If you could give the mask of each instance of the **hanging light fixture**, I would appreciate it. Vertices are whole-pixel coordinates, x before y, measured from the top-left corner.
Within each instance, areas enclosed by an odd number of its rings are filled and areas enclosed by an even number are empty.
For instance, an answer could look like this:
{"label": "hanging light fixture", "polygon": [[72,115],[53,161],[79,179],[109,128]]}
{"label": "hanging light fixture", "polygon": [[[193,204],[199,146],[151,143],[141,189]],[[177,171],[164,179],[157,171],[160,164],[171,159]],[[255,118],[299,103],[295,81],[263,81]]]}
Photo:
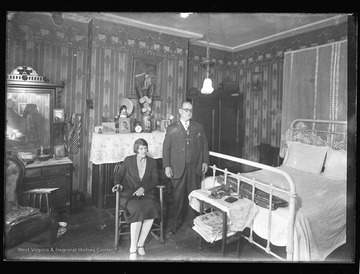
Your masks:
{"label": "hanging light fixture", "polygon": [[212,81],[209,77],[210,71],[210,66],[214,64],[214,62],[210,60],[210,51],[209,42],[210,24],[210,13],[209,16],[208,20],[207,37],[207,46],[206,59],[200,63],[204,66],[206,67],[206,78],[204,79],[203,86],[201,90],[201,93],[204,94],[211,94],[214,90],[213,86],[212,85]]}

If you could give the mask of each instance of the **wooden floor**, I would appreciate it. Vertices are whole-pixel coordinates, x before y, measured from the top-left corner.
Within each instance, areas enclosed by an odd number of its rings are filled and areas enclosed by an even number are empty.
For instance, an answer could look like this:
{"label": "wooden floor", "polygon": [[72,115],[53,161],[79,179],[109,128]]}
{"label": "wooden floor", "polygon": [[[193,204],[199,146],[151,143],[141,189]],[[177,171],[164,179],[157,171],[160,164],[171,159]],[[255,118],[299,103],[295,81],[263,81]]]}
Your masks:
{"label": "wooden floor", "polygon": [[[129,247],[130,243],[129,236],[122,236],[118,250],[114,250],[114,210],[99,210],[93,207],[85,207],[78,212],[70,215],[60,215],[60,220],[67,222],[67,232],[58,239],[57,247],[52,249],[48,248],[47,235],[42,235],[27,243],[21,245],[6,252],[4,259],[12,261],[113,261],[127,261],[129,254]],[[176,235],[170,237],[166,234],[165,243],[161,243],[149,235],[145,245],[146,256],[138,256],[140,261],[159,262],[231,262],[235,263],[240,262],[279,262],[278,260],[253,245],[251,245],[244,240],[241,240],[241,247],[239,257],[236,251],[236,242],[228,245],[226,256],[222,257],[220,241],[214,244],[205,243],[201,251],[199,248],[199,235],[189,227],[181,227]],[[342,251],[340,247],[339,249],[329,256],[328,261],[342,261]]]}

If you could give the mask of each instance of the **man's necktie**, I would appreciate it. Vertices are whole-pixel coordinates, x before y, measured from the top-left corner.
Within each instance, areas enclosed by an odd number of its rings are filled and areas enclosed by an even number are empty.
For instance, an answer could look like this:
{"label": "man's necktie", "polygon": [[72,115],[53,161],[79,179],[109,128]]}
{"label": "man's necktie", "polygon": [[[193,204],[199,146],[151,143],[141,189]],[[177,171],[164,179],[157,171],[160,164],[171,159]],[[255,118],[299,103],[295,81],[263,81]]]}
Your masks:
{"label": "man's necktie", "polygon": [[189,130],[188,129],[189,125],[189,121],[185,121],[187,122],[184,122],[184,126],[187,136],[186,141],[188,145],[189,143]]}
{"label": "man's necktie", "polygon": [[186,131],[188,131],[189,123],[189,121],[187,121],[184,123],[184,127]]}

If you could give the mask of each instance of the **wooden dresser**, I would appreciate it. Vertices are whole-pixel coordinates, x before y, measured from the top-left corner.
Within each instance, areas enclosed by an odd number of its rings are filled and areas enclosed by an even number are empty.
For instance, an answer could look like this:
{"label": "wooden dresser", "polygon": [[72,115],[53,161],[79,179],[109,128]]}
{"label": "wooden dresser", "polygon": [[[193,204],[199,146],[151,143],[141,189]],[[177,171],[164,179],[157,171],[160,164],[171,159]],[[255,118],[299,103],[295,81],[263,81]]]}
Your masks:
{"label": "wooden dresser", "polygon": [[44,161],[36,161],[33,163],[26,166],[26,172],[24,181],[21,187],[23,191],[36,188],[60,188],[56,193],[56,208],[58,212],[63,212],[70,213],[70,208],[72,185],[72,178],[73,164],[71,160],[67,158],[63,158],[59,160],[51,159]]}

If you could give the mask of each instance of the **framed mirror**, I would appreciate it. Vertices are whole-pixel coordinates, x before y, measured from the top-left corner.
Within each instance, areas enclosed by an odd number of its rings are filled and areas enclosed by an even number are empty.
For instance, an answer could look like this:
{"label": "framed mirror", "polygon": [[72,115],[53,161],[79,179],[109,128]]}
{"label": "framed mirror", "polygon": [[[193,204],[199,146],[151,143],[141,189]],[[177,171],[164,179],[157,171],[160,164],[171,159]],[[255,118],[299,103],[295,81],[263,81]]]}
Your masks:
{"label": "framed mirror", "polygon": [[57,101],[58,93],[62,90],[63,86],[46,83],[42,77],[38,76],[34,70],[28,67],[17,67],[12,73],[8,75],[6,86],[6,130],[5,147],[7,152],[13,154],[20,152],[33,152],[35,155],[40,147],[52,149],[54,145],[53,114],[53,110],[57,107]]}

